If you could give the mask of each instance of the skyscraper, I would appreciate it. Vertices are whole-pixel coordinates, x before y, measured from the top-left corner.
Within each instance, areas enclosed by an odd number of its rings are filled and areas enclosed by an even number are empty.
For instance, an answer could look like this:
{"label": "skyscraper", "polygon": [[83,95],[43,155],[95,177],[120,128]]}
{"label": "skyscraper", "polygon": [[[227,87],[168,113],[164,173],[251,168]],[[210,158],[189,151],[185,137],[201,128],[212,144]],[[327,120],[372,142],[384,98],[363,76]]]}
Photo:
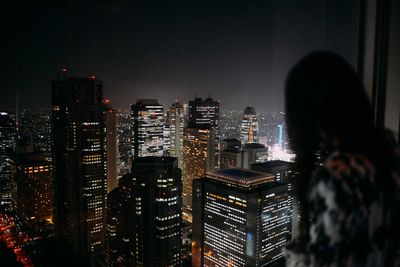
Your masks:
{"label": "skyscraper", "polygon": [[192,184],[193,180],[202,177],[206,171],[218,168],[219,164],[219,102],[209,98],[204,100],[196,97],[195,99],[189,102],[189,110],[188,127],[184,129],[183,144],[183,181],[184,219],[190,221],[191,221],[192,202]]}
{"label": "skyscraper", "polygon": [[163,156],[163,141],[164,137],[163,120],[163,106],[159,104],[156,99],[139,99],[135,104],[131,106],[132,130],[132,137],[133,141],[132,146],[132,154],[134,159],[139,157],[152,156]]}
{"label": "skyscraper", "polygon": [[110,100],[107,99],[103,101],[105,108],[104,110],[106,118],[106,136],[107,170],[107,193],[111,192],[115,188],[117,187],[118,172],[117,163],[118,148],[117,139],[117,114],[118,114],[117,110],[112,109],[110,104]]}
{"label": "skyscraper", "polygon": [[206,172],[206,171],[215,169],[215,142],[213,130],[189,128],[185,128],[183,138],[183,189],[184,219],[190,221],[191,221],[192,205],[192,184],[194,180],[203,176]]}
{"label": "skyscraper", "polygon": [[177,159],[172,157],[139,157],[133,161],[132,174],[128,174],[121,178],[118,187],[109,194],[109,202],[107,222],[107,243],[106,250],[108,266],[181,266],[182,234],[182,187],[181,172],[179,168]]}
{"label": "skyscraper", "polygon": [[137,198],[135,198],[134,189],[135,184],[131,172],[121,177],[118,182],[118,187],[116,188],[108,194],[107,202],[106,235],[106,244],[105,248],[106,260],[106,265],[110,267],[115,266],[134,266],[134,259],[136,252],[134,245],[135,236],[136,204]]}
{"label": "skyscraper", "polygon": [[252,107],[246,107],[244,111],[244,112],[241,125],[241,134],[240,138],[243,145],[249,143],[257,143],[259,142],[258,129],[258,124],[255,109]]}
{"label": "skyscraper", "polygon": [[289,206],[287,192],[287,185],[273,181],[275,177],[271,175],[244,169],[223,169],[215,171],[207,172],[207,176],[194,180],[193,199],[193,230],[192,265],[196,267],[201,266],[266,266],[282,257],[281,249],[287,242],[289,231]]}
{"label": "skyscraper", "polygon": [[219,106],[219,102],[214,100],[210,97],[204,100],[196,97],[195,99],[189,102],[189,109],[188,128],[201,129],[207,129],[211,131],[214,136],[215,142],[215,167],[218,168],[219,164],[220,137],[220,126],[219,113],[220,115]]}
{"label": "skyscraper", "polygon": [[95,253],[101,250],[104,244],[104,235],[107,181],[106,158],[106,122],[103,103],[103,89],[102,82],[94,77],[88,78],[67,78],[52,82],[52,140],[53,164],[55,191],[55,221],[57,233],[66,235],[70,241],[73,250],[75,263],[82,265],[89,265]]}
{"label": "skyscraper", "polygon": [[134,246],[136,253],[134,261],[134,265],[139,266],[181,266],[182,234],[182,182],[181,171],[178,167],[178,159],[171,157],[146,157],[136,159],[133,163],[132,174],[134,181],[134,194],[136,202],[135,233]]}
{"label": "skyscraper", "polygon": [[278,182],[288,183],[288,189],[290,205],[291,223],[291,236],[294,237],[298,235],[299,231],[299,221],[300,219],[299,214],[299,210],[300,204],[295,200],[293,192],[292,182],[296,175],[295,167],[293,162],[289,162],[278,160],[266,161],[268,162],[256,163],[251,165],[251,169],[256,171],[273,174]]}
{"label": "skyscraper", "polygon": [[178,158],[178,164],[181,169],[183,165],[183,133],[185,124],[184,119],[185,115],[184,110],[184,106],[178,102],[175,102],[169,109],[167,114],[167,118],[170,132],[169,136],[170,140],[170,156]]}
{"label": "skyscraper", "polygon": [[15,150],[16,142],[17,138],[16,133],[16,123],[12,115],[7,112],[0,112],[0,205],[13,205],[12,200],[13,185],[11,163],[9,155],[9,152]]}

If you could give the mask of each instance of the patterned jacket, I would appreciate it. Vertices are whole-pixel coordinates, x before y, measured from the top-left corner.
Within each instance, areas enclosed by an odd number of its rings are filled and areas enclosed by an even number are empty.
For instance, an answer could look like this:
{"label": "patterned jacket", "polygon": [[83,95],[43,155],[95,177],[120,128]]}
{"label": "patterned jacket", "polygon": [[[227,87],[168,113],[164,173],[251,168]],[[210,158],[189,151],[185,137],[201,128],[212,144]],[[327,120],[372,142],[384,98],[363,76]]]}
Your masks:
{"label": "patterned jacket", "polygon": [[297,238],[291,241],[284,250],[287,267],[302,266],[385,266],[400,266],[400,177],[399,164],[395,164],[392,169],[393,188],[384,194],[379,188],[377,179],[382,179],[376,175],[375,168],[367,158],[361,155],[351,154],[335,151],[324,164],[315,171],[310,181],[308,197],[311,213],[311,225],[308,236]]}

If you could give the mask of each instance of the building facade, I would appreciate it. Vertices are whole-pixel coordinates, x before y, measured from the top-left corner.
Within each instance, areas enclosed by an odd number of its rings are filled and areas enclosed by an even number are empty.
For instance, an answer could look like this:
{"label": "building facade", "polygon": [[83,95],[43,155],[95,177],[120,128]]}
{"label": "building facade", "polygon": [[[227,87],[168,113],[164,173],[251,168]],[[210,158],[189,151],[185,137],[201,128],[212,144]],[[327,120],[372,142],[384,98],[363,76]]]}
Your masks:
{"label": "building facade", "polygon": [[170,156],[178,158],[178,164],[181,169],[183,165],[183,134],[185,123],[185,117],[184,106],[178,102],[175,102],[169,109],[167,114],[167,118],[169,127],[170,152]]}
{"label": "building facade", "polygon": [[189,102],[189,109],[188,128],[201,129],[205,130],[209,130],[213,132],[215,143],[215,167],[218,168],[219,166],[220,137],[220,113],[219,102],[214,100],[210,97],[204,100],[196,97],[195,99]]}
{"label": "building facade", "polygon": [[293,186],[292,184],[297,174],[295,169],[295,165],[293,162],[289,162],[278,160],[274,160],[261,163],[256,163],[251,165],[251,169],[256,171],[273,174],[278,182],[288,183],[288,189],[290,204],[291,204],[290,208],[291,230],[291,234],[292,238],[298,236],[299,232],[300,211],[299,213],[300,204],[294,197]]}
{"label": "building facade", "polygon": [[104,113],[102,82],[94,77],[88,78],[65,78],[52,82],[52,151],[55,203],[55,225],[58,234],[67,236],[72,248],[74,256],[74,263],[82,265],[90,265],[95,255],[103,249],[104,241],[107,183],[106,144],[106,121]]}
{"label": "building facade", "polygon": [[117,187],[118,173],[117,161],[118,153],[117,131],[117,127],[118,111],[111,108],[110,100],[107,99],[103,101],[105,108],[104,112],[106,117],[106,136],[107,170],[107,193],[111,192],[115,188]]}
{"label": "building facade", "polygon": [[15,198],[17,212],[20,217],[26,224],[31,225],[35,223],[44,221],[53,222],[53,187],[51,153],[35,152],[30,153],[22,153],[14,154],[13,158],[14,170],[15,170],[14,177],[16,188],[16,194]]}
{"label": "building facade", "polygon": [[194,180],[203,176],[206,172],[206,171],[215,169],[215,142],[214,135],[212,130],[205,129],[185,128],[183,138],[183,193],[184,215],[185,220],[191,221],[192,205],[192,184]]}
{"label": "building facade", "polygon": [[217,171],[207,172],[206,176],[194,181],[193,200],[193,227],[192,266],[266,266],[273,263],[282,258],[281,250],[285,245],[288,239],[289,229],[289,205],[287,193],[287,185],[275,182],[275,177],[271,175],[244,169],[222,169]]}
{"label": "building facade", "polygon": [[13,199],[13,193],[15,186],[13,183],[12,174],[12,164],[10,159],[9,154],[15,150],[17,137],[16,132],[16,124],[15,119],[13,115],[7,112],[0,112],[0,205],[14,206]]}
{"label": "building facade", "polygon": [[134,159],[147,156],[163,156],[164,152],[163,146],[164,134],[164,121],[163,106],[159,104],[156,99],[139,99],[135,104],[131,106],[132,132],[132,154]]}

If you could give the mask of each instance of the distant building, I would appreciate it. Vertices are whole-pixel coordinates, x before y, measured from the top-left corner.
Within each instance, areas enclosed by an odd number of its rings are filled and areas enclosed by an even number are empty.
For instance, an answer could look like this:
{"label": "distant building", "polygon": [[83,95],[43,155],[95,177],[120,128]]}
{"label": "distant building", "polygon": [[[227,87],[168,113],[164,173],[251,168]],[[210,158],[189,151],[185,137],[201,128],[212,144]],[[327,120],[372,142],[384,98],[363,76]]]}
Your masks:
{"label": "distant building", "polygon": [[183,138],[183,193],[184,215],[185,220],[191,221],[192,205],[192,184],[194,180],[205,175],[206,171],[215,169],[215,142],[213,130],[203,129],[185,128]]}
{"label": "distant building", "polygon": [[132,130],[132,154],[134,159],[147,156],[163,156],[164,152],[163,146],[164,134],[164,121],[163,106],[159,104],[156,99],[139,99],[136,103],[131,106]]}
{"label": "distant building", "polygon": [[249,164],[249,155],[248,151],[240,149],[230,148],[232,149],[226,149],[222,151],[221,152],[221,160],[220,167],[221,169],[228,168],[243,168],[248,169],[250,165]]}
{"label": "distant building", "polygon": [[182,187],[181,172],[176,158],[168,157],[140,157],[133,161],[132,174],[128,174],[121,178],[118,188],[113,190],[109,195],[109,204],[107,216],[106,259],[108,266],[182,266]]}
{"label": "distant building", "polygon": [[169,128],[170,152],[170,156],[178,158],[178,164],[181,169],[183,165],[183,134],[185,123],[185,115],[184,106],[178,102],[176,102],[168,109],[167,117]]}
{"label": "distant building", "polygon": [[259,138],[258,133],[259,135],[258,124],[255,109],[252,107],[246,107],[244,111],[244,112],[241,125],[241,134],[240,138],[243,145],[249,143],[259,143]]}
{"label": "distant building", "polygon": [[16,186],[16,196],[15,194],[16,211],[22,220],[29,225],[44,221],[53,222],[53,187],[51,153],[35,152],[27,153],[22,153],[14,154],[12,158],[15,172],[14,175],[14,179]]}
{"label": "distant building", "polygon": [[117,187],[118,175],[117,159],[118,155],[117,130],[117,122],[118,114],[117,110],[112,109],[108,99],[103,101],[105,105],[106,127],[106,142],[107,164],[107,193],[111,192],[115,188]]}
{"label": "distant building", "polygon": [[221,142],[221,151],[229,149],[239,149],[241,148],[241,144],[240,140],[236,139],[223,139]]}
{"label": "distant building", "polygon": [[12,203],[13,197],[12,198],[14,187],[12,177],[12,169],[11,162],[9,156],[9,150],[14,151],[15,149],[17,136],[16,131],[16,123],[13,115],[6,112],[0,112],[0,205],[5,205],[12,206],[16,203]]}
{"label": "distant building", "polygon": [[248,151],[249,157],[249,166],[252,164],[256,163],[260,163],[268,161],[268,148],[261,144],[255,143],[248,143],[250,144],[246,144],[244,147],[245,150]]}
{"label": "distant building", "polygon": [[106,119],[104,112],[102,82],[94,77],[88,78],[65,78],[52,82],[52,151],[55,203],[55,215],[54,219],[56,228],[58,234],[65,234],[70,242],[74,255],[74,264],[85,265],[90,265],[97,253],[103,250],[104,242],[107,183],[106,142]]}
{"label": "distant building", "polygon": [[282,258],[281,249],[286,245],[289,233],[289,202],[286,184],[276,182],[273,175],[242,169],[223,169],[215,171],[207,172],[206,177],[194,180],[193,191],[193,217],[192,266],[266,266]]}
{"label": "distant building", "polygon": [[239,168],[250,169],[251,164],[265,162],[268,160],[268,149],[264,145],[256,143],[248,143],[242,147],[240,141],[236,139],[226,139],[222,141],[223,146],[225,149],[221,151],[220,161],[220,165],[221,169],[226,168]]}

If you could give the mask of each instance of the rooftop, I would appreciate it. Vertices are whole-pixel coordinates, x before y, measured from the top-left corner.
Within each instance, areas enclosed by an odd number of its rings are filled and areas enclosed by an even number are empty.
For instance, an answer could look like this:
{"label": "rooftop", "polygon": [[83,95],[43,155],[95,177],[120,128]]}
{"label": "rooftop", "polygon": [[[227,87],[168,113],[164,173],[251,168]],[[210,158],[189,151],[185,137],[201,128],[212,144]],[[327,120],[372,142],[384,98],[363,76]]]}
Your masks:
{"label": "rooftop", "polygon": [[251,164],[258,167],[271,168],[281,167],[286,166],[290,166],[294,164],[291,162],[284,161],[280,160],[273,160],[265,162],[261,163],[259,163]]}
{"label": "rooftop", "polygon": [[247,188],[256,186],[275,181],[275,177],[271,174],[245,169],[237,168],[230,168],[228,169],[223,169],[212,171],[206,173],[207,178],[208,178],[222,182],[233,184],[237,186],[243,187]]}

